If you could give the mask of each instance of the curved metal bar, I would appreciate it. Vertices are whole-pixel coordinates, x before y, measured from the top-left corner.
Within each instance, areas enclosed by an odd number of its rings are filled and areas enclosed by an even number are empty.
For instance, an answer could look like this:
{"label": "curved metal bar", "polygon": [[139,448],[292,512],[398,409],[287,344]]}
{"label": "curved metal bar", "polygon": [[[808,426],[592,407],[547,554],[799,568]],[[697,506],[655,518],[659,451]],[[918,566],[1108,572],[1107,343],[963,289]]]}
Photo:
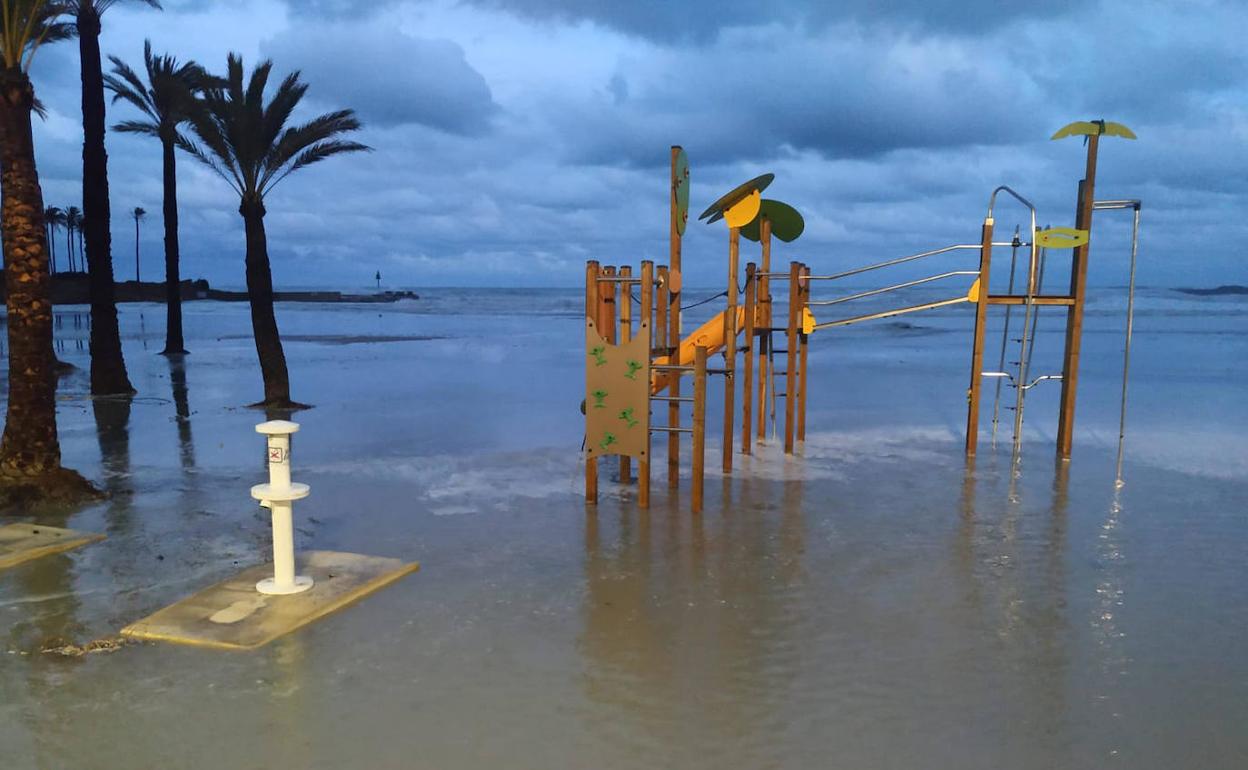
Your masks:
{"label": "curved metal bar", "polygon": [[1030,210],[1033,217],[1033,223],[1032,232],[1034,237],[1035,230],[1034,223],[1034,218],[1036,210],[1033,204],[1015,191],[1007,185],[1002,185],[995,188],[991,195],[987,214],[987,218],[992,219],[997,194],[1003,191],[1007,192]]}
{"label": "curved metal bar", "polygon": [[974,270],[949,271],[948,272],[868,291],[829,300],[807,301],[807,306],[828,306],[894,291],[951,277],[967,275],[978,275],[980,271]]}

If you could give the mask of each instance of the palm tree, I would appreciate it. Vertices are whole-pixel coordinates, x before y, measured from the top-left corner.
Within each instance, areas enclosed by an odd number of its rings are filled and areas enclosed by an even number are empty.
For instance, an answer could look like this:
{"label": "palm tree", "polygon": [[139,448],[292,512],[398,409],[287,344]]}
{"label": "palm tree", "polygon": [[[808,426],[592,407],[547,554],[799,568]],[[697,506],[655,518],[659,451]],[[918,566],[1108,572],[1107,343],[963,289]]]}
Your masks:
{"label": "palm tree", "polygon": [[136,283],[141,282],[140,275],[140,220],[146,216],[146,210],[141,207],[135,207],[131,213],[135,223],[135,249]]}
{"label": "palm tree", "polygon": [[29,74],[32,59],[41,45],[70,37],[73,29],[59,20],[64,4],[47,0],[0,0],[0,56],[3,60],[0,83],[0,218],[7,297],[7,331],[9,347],[8,396],[6,422],[0,444],[0,484],[7,502],[55,497],[77,498],[92,491],[90,485],[77,474],[62,467],[56,424],[55,380],[48,248],[43,220],[44,208],[32,137],[31,114],[37,104]]}
{"label": "palm tree", "polygon": [[308,89],[297,71],[283,79],[266,106],[264,99],[272,64],[268,59],[257,66],[245,84],[242,57],[231,52],[227,59],[227,76],[211,85],[205,92],[192,116],[192,126],[204,149],[188,141],[183,148],[218,173],[239,195],[246,236],[246,276],[255,341],[265,388],[264,400],[254,405],[278,410],[304,407],[291,401],[287,366],[274,313],[272,279],[264,222],[266,197],[278,183],[297,170],[342,153],[370,150],[367,146],[340,138],[362,127],[352,110],[333,111],[291,128],[285,125]]}
{"label": "palm tree", "polygon": [[51,265],[50,270],[53,275],[57,272],[57,268],[55,246],[55,236],[57,228],[65,225],[65,213],[58,207],[50,206],[45,209],[44,214],[45,225],[48,233],[49,256]]}
{"label": "palm tree", "polygon": [[115,56],[110,56],[113,74],[104,76],[105,84],[114,93],[113,104],[124,99],[144,114],[145,120],[127,120],[112,127],[117,132],[142,134],[158,138],[162,146],[163,170],[163,206],[167,312],[166,343],[162,355],[179,355],[185,353],[182,325],[175,146],[179,139],[179,127],[189,119],[189,112],[194,106],[194,96],[208,84],[208,76],[200,65],[193,62],[181,64],[170,55],[153,57],[150,41],[145,41],[144,60],[147,79],[146,83],[127,65]]}
{"label": "palm tree", "polygon": [[[93,395],[135,393],[127,374],[122,351],[115,300],[114,279],[111,253],[110,210],[105,142],[105,113],[104,84],[99,40],[102,28],[101,16],[119,0],[69,0],[79,40],[84,139],[83,152],[83,201],[87,267],[89,275],[92,320],[90,341],[91,359],[91,391]],[[160,9],[159,0],[135,0]]]}
{"label": "palm tree", "polygon": [[74,260],[75,232],[78,233],[78,242],[81,243],[81,228],[83,219],[81,210],[74,206],[70,206],[65,211],[66,216],[67,238],[67,250],[70,267],[70,271],[73,272],[81,266]]}

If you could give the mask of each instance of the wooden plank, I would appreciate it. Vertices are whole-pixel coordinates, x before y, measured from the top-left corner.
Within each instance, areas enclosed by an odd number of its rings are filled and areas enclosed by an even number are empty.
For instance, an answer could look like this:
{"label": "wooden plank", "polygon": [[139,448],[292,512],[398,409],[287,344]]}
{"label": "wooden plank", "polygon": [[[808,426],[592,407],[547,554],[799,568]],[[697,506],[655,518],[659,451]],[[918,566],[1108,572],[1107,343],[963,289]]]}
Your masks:
{"label": "wooden plank", "polygon": [[[803,332],[799,332],[800,359],[799,364],[797,432],[796,438],[797,442],[804,442],[806,434],[807,396],[807,364],[808,358],[809,336]],[[801,269],[801,277],[807,280],[799,281],[799,286],[801,294],[800,308],[805,309],[809,300],[810,284],[808,279],[811,272],[809,266],[803,265]],[[802,322],[803,316],[799,309],[799,326]]]}
{"label": "wooden plank", "polygon": [[[1075,301],[1075,297],[1056,295],[1037,295],[1032,298],[1032,304],[1039,306],[1072,306]],[[1026,304],[1026,297],[1022,295],[990,295],[987,302],[991,305],[1007,305],[1016,306]]]}
{"label": "wooden plank", "polygon": [[122,636],[149,641],[163,641],[209,648],[236,650],[255,649],[347,606],[419,569],[419,564],[398,559],[328,551],[309,551],[298,559],[299,573],[310,576],[316,581],[311,589],[297,594],[274,596],[260,594],[254,587],[259,580],[272,576],[272,565],[262,564],[251,567],[232,577],[182,600],[122,629]]}
{"label": "wooden plank", "polygon": [[[632,284],[623,281],[620,285],[618,336],[617,340],[622,345],[628,343],[632,338]],[[619,458],[619,483],[623,485],[629,485],[632,479],[631,466],[631,458],[622,454]],[[632,266],[622,266],[619,270],[619,277],[627,279],[632,279]]]}

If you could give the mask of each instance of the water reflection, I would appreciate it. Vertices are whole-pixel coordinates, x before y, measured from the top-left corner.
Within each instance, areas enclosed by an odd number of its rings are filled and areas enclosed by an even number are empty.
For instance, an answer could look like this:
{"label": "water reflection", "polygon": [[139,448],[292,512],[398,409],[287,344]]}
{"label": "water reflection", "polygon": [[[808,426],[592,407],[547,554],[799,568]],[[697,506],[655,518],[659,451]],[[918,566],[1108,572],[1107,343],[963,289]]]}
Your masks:
{"label": "water reflection", "polygon": [[[675,501],[643,513],[627,505],[615,509],[602,505],[586,519],[584,568],[586,588],[578,646],[585,659],[583,682],[588,699],[605,706],[609,718],[592,725],[603,742],[636,741],[629,733],[640,733],[642,743],[691,754],[670,757],[673,766],[705,766],[719,748],[723,761],[751,767],[778,753],[771,742],[784,731],[787,700],[803,665],[799,653],[815,616],[803,603],[806,574],[803,565],[806,533],[798,483],[784,483],[779,504],[738,489],[733,509],[714,515],[692,516]],[[701,742],[687,740],[693,730],[707,731]],[[741,736],[754,736],[742,746]]]}
{"label": "water reflection", "polygon": [[186,365],[186,356],[166,356],[169,366],[172,395],[174,403],[180,450],[180,461],[183,469],[195,468],[195,454],[190,417],[191,413],[188,396]]}

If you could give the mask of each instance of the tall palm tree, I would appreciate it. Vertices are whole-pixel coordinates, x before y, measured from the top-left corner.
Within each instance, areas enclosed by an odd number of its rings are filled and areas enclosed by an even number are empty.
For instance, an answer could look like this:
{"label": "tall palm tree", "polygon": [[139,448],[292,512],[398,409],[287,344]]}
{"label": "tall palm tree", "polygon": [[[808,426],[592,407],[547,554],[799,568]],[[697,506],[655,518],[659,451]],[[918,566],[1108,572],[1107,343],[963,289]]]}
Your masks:
{"label": "tall palm tree", "polygon": [[57,272],[57,268],[55,244],[55,235],[58,228],[65,225],[66,217],[64,211],[57,207],[51,206],[45,209],[44,214],[45,225],[48,235],[48,242],[50,262],[50,271],[53,275]]}
{"label": "tall palm tree", "polygon": [[[105,142],[105,107],[103,74],[99,41],[102,28],[101,16],[119,0],[70,0],[79,41],[84,139],[83,152],[83,201],[87,267],[89,275],[92,320],[90,340],[91,358],[91,391],[93,395],[135,393],[127,374],[122,351],[115,299],[114,280],[111,252],[110,210]],[[159,0],[135,0],[155,8],[160,9]]]}
{"label": "tall palm tree", "polygon": [[117,57],[110,56],[113,74],[105,76],[105,84],[114,94],[113,103],[124,100],[143,113],[145,120],[127,120],[113,126],[114,131],[152,136],[161,141],[163,164],[163,206],[167,315],[165,355],[185,354],[182,324],[175,145],[179,142],[179,127],[189,119],[189,113],[194,106],[194,98],[208,83],[208,76],[201,66],[193,62],[180,63],[170,55],[153,57],[150,41],[145,41],[144,60],[147,79],[146,83],[127,65]]}
{"label": "tall palm tree", "polygon": [[44,205],[35,158],[30,115],[37,105],[29,72],[34,55],[43,44],[68,38],[74,30],[59,20],[64,4],[47,0],[0,0],[0,145],[0,232],[3,244],[9,351],[7,418],[0,444],[0,485],[7,500],[79,496],[92,489],[79,475],[62,467],[56,424],[55,379],[48,247],[43,223]]}
{"label": "tall palm tree", "polygon": [[140,222],[147,214],[146,210],[141,207],[135,207],[131,213],[135,223],[135,253],[136,283],[141,282],[140,273]]}
{"label": "tall palm tree", "polygon": [[75,206],[70,206],[65,210],[66,216],[67,238],[67,248],[70,270],[72,272],[81,267],[74,259],[75,235],[77,231],[77,237],[80,243],[81,237],[81,228],[83,219],[81,210]]}
{"label": "tall palm tree", "polygon": [[290,173],[341,153],[370,150],[365,145],[340,138],[362,127],[352,110],[333,111],[291,128],[285,125],[308,89],[297,71],[287,76],[276,89],[267,105],[263,102],[273,62],[267,60],[258,65],[245,82],[242,58],[232,52],[227,59],[227,77],[207,88],[190,122],[204,149],[188,141],[183,148],[218,173],[239,195],[246,236],[246,276],[255,341],[265,388],[264,400],[254,405],[274,409],[300,408],[304,406],[291,401],[287,366],[274,313],[272,278],[264,223],[266,195]]}

